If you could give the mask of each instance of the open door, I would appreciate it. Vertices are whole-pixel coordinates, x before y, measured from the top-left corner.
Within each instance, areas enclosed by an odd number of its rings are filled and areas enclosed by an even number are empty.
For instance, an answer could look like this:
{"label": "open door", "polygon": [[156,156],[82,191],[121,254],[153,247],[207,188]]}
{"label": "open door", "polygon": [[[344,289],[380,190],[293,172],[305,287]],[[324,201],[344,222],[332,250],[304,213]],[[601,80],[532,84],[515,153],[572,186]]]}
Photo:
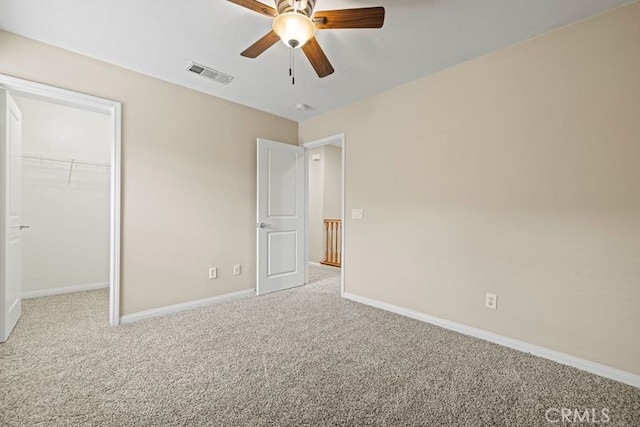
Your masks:
{"label": "open door", "polygon": [[257,172],[257,294],[259,295],[303,285],[304,281],[305,184],[305,171],[304,148],[296,146],[262,139],[258,139]]}
{"label": "open door", "polygon": [[23,228],[29,228],[21,223],[21,143],[22,123],[21,112],[14,101],[6,90],[0,88],[0,215],[2,219],[1,233],[2,249],[0,255],[0,342],[6,341],[21,315],[21,239],[20,234]]}

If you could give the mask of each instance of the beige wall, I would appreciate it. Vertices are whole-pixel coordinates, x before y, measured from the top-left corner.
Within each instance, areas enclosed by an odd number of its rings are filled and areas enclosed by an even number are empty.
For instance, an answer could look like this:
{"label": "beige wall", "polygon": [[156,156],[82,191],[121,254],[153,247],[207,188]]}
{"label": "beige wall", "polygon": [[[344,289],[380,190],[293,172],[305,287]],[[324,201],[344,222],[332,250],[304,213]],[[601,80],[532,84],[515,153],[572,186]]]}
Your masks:
{"label": "beige wall", "polygon": [[[611,12],[407,84],[300,124],[301,143],[346,131],[347,209],[364,208],[364,221],[347,220],[346,291],[482,329],[634,373],[640,373],[640,133],[640,2]],[[486,292],[498,293],[498,311],[483,308]]]}
{"label": "beige wall", "polygon": [[342,186],[342,148],[327,144],[324,148],[324,204],[323,208],[324,218],[335,219],[341,218],[342,212],[341,206]]}
{"label": "beige wall", "polygon": [[[256,137],[292,143],[297,143],[297,123],[108,64],[5,32],[0,32],[0,73],[123,102],[122,160],[123,164],[122,241],[122,315],[255,287],[255,197]],[[218,266],[218,280],[208,280],[207,272],[209,266]],[[243,264],[242,275],[232,276],[232,264]]]}
{"label": "beige wall", "polygon": [[[325,258],[325,242],[324,219],[335,219],[341,217],[342,175],[341,159],[342,153],[341,148],[330,145],[326,145],[309,149],[309,185],[308,189],[309,195],[309,234],[308,238],[309,244],[309,261],[314,262],[322,262]],[[313,160],[312,155],[320,155],[319,160]]]}
{"label": "beige wall", "polygon": [[[320,146],[309,150],[308,187],[309,212],[308,223],[308,233],[309,261],[318,263],[324,260],[323,245],[324,238],[323,229],[324,182],[324,147]],[[321,160],[313,160],[312,155],[319,155]]]}

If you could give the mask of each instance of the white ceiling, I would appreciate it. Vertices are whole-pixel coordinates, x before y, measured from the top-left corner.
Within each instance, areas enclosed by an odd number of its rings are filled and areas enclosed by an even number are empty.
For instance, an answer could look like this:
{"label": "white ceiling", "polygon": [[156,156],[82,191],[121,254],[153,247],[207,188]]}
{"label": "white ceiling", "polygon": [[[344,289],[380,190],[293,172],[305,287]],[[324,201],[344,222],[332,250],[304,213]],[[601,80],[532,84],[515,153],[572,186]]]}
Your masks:
{"label": "white ceiling", "polygon": [[[292,86],[288,75],[289,59],[288,48],[280,42],[255,59],[243,58],[238,54],[271,29],[271,19],[223,0],[0,0],[0,28],[168,81],[298,121],[303,120],[401,84],[607,10],[634,0],[317,0],[316,10],[377,6],[386,7],[386,23],[381,30],[318,30],[317,38],[336,70],[334,74],[322,79],[318,78],[300,50],[296,51],[296,85]],[[225,86],[185,71],[185,67],[192,60],[236,77],[229,85]],[[308,104],[312,109],[300,112],[294,107],[299,103]],[[263,1],[273,7],[273,1]]]}

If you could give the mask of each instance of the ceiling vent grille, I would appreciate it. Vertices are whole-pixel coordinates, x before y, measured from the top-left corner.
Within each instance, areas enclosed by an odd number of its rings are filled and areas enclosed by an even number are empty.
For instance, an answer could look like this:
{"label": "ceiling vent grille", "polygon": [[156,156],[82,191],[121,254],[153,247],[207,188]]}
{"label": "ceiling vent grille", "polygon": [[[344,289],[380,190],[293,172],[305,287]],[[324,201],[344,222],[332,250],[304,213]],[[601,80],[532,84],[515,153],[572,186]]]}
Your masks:
{"label": "ceiling vent grille", "polygon": [[197,63],[192,62],[188,65],[187,70],[201,76],[225,85],[232,81],[234,77],[213,69]]}

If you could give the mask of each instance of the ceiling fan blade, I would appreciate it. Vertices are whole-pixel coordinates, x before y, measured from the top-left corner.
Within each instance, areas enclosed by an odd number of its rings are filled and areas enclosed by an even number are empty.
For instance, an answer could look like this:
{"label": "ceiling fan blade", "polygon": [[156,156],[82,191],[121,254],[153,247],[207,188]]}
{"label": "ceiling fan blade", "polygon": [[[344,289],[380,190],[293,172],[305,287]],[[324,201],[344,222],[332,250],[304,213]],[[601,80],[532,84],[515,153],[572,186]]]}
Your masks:
{"label": "ceiling fan blade", "polygon": [[326,77],[334,72],[334,69],[317,41],[318,40],[314,37],[302,46],[303,51],[313,67],[320,78]]}
{"label": "ceiling fan blade", "polygon": [[384,25],[385,11],[384,7],[371,7],[365,8],[334,10],[319,11],[314,14],[312,19],[318,29],[340,29],[363,28],[380,28]]}
{"label": "ceiling fan blade", "polygon": [[277,11],[273,8],[264,4],[256,0],[227,0],[236,4],[259,13],[266,16],[274,17],[278,15]]}
{"label": "ceiling fan blade", "polygon": [[279,36],[273,31],[271,31],[248,48],[241,53],[241,56],[249,58],[255,58],[261,54],[280,40]]}

